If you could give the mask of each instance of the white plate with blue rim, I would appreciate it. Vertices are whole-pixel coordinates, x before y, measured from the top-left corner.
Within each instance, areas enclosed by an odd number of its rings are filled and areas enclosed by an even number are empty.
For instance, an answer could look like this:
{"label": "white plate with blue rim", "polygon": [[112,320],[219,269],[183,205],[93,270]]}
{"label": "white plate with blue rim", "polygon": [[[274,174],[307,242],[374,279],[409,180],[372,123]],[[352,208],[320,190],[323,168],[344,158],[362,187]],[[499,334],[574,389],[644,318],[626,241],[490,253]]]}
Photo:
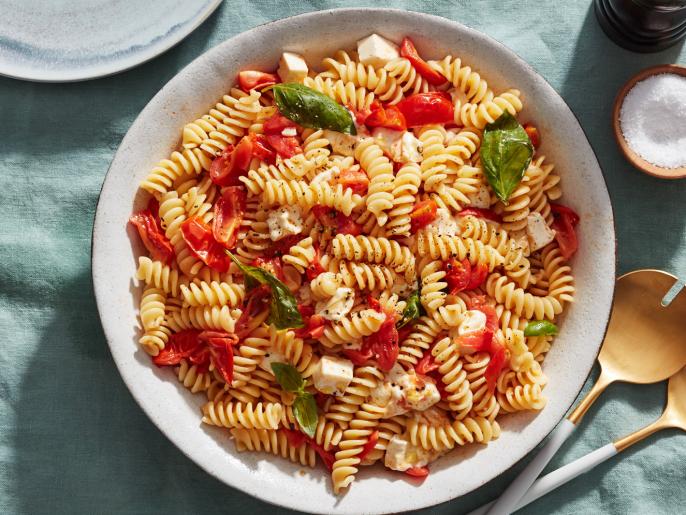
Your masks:
{"label": "white plate with blue rim", "polygon": [[219,6],[221,0],[72,0],[0,0],[0,75],[41,82],[72,82],[106,76],[128,69],[151,59],[167,50],[190,34]]}
{"label": "white plate with blue rim", "polygon": [[[92,269],[97,305],[113,358],[132,395],[150,418],[179,449],[209,473],[229,485],[265,501],[308,512],[347,514],[399,512],[431,506],[466,494],[507,470],[534,449],[562,419],[584,384],[595,361],[607,327],[615,283],[615,238],[613,214],[603,175],[592,148],[573,113],[553,88],[522,59],[493,38],[445,18],[393,9],[338,9],[309,13],[262,25],[236,36],[206,52],[177,74],[146,106],[125,136],[107,174],[98,204],[93,234]],[[521,90],[525,108],[519,119],[535,122],[543,135],[540,151],[553,163],[561,176],[564,202],[582,216],[577,229],[581,246],[572,261],[576,283],[576,300],[565,313],[560,334],[544,362],[548,403],[540,413],[518,412],[503,419],[501,437],[486,446],[473,445],[459,448],[431,465],[431,474],[420,484],[380,466],[362,467],[347,494],[334,496],[327,471],[322,466],[309,470],[266,453],[238,453],[224,428],[201,426],[200,408],[206,397],[192,394],[176,380],[171,370],[151,366],[150,357],[139,348],[137,310],[140,292],[131,286],[142,248],[133,231],[127,231],[127,220],[132,212],[143,208],[149,199],[138,192],[138,185],[161,158],[177,148],[184,124],[201,116],[229,90],[239,70],[252,69],[273,71],[283,50],[302,53],[312,66],[318,66],[324,56],[355,47],[356,41],[375,32],[396,42],[409,35],[427,60],[455,54],[482,74],[493,88],[500,91],[512,87]]]}

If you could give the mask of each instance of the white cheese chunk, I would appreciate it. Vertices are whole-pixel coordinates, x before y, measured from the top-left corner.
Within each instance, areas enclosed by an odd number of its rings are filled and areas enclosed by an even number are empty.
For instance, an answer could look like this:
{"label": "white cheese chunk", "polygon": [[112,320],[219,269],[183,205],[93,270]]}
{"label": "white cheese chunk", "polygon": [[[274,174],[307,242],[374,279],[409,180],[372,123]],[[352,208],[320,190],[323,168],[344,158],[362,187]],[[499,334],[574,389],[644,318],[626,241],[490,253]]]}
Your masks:
{"label": "white cheese chunk", "polygon": [[435,451],[428,451],[419,446],[414,445],[403,437],[395,434],[388,442],[384,459],[384,463],[387,468],[398,471],[405,471],[414,467],[422,467],[427,465],[438,457],[443,453]]}
{"label": "white cheese chunk", "polygon": [[354,304],[355,297],[354,290],[350,288],[339,288],[331,298],[317,302],[315,311],[325,319],[333,321],[339,321],[350,312]]}
{"label": "white cheese chunk", "polygon": [[326,394],[342,395],[352,380],[353,376],[353,363],[349,360],[342,358],[330,356],[323,356],[320,360],[312,375],[315,388],[319,391]]}
{"label": "white cheese chunk", "polygon": [[490,193],[487,186],[481,183],[477,192],[467,195],[470,202],[471,207],[486,209],[490,208],[490,202],[491,198]]}
{"label": "white cheese chunk", "polygon": [[421,142],[416,138],[412,132],[406,131],[402,135],[399,141],[395,142],[391,148],[391,154],[393,161],[400,163],[405,163],[412,162],[417,163],[421,161],[422,156],[419,150],[421,146]]}
{"label": "white cheese chunk", "polygon": [[358,140],[359,139],[355,136],[326,129],[323,135],[329,141],[334,152],[335,153],[345,156],[354,156],[354,147]]}
{"label": "white cheese chunk", "polygon": [[295,127],[287,127],[282,130],[281,135],[286,137],[290,137],[297,136],[297,131]]}
{"label": "white cheese chunk", "polygon": [[303,82],[308,73],[308,67],[304,58],[297,54],[290,52],[284,52],[281,57],[277,73],[283,82]]}
{"label": "white cheese chunk", "polygon": [[259,364],[259,367],[268,372],[273,374],[271,366],[272,363],[289,363],[286,357],[275,349],[268,349],[267,352]]}
{"label": "white cheese chunk", "polygon": [[525,256],[529,256],[531,251],[529,241],[526,230],[522,229],[515,231],[510,231],[509,236],[514,240],[518,247],[522,249]]}
{"label": "white cheese chunk", "polygon": [[370,65],[376,68],[382,67],[390,61],[399,57],[398,46],[377,34],[373,34],[363,39],[358,41],[357,45],[359,60],[365,66]]}
{"label": "white cheese chunk", "polygon": [[433,232],[439,235],[452,236],[459,235],[460,232],[458,222],[451,214],[449,210],[440,207],[437,211],[437,218],[426,226],[426,230]]}
{"label": "white cheese chunk", "polygon": [[477,333],[485,329],[487,319],[485,313],[479,310],[466,310],[462,316],[462,321],[458,328],[458,336],[465,336],[470,334]]}
{"label": "white cheese chunk", "polygon": [[301,233],[303,229],[303,222],[301,210],[298,206],[283,206],[271,211],[268,216],[267,221],[270,233],[270,240],[276,241],[287,236]]}
{"label": "white cheese chunk", "polygon": [[527,215],[527,223],[526,230],[528,237],[531,251],[535,251],[544,247],[554,240],[555,236],[555,231],[550,228],[541,214],[535,211]]}
{"label": "white cheese chunk", "polygon": [[373,128],[372,136],[377,144],[384,150],[390,153],[394,145],[399,144],[405,131],[394,130],[382,127]]}
{"label": "white cheese chunk", "polygon": [[417,375],[412,371],[407,373],[397,362],[386,375],[385,380],[372,390],[371,395],[374,403],[385,406],[386,411],[383,417],[387,418],[406,413],[411,410],[423,411],[440,401],[440,394],[435,384],[431,381]]}

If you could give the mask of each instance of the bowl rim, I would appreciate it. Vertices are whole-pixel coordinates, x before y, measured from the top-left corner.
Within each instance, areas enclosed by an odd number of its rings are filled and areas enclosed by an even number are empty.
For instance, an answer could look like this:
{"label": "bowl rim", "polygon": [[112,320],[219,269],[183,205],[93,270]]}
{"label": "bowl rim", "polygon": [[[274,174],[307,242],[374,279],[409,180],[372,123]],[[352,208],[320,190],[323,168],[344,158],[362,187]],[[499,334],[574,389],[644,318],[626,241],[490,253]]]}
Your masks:
{"label": "bowl rim", "polygon": [[[332,15],[339,13],[359,14],[370,13],[408,13],[439,22],[452,24],[469,34],[488,39],[509,54],[522,67],[542,81],[562,102],[583,134],[590,149],[609,199],[608,205],[613,239],[612,251],[613,255],[612,264],[613,283],[607,315],[602,322],[603,327],[602,336],[595,349],[593,360],[587,369],[583,371],[583,379],[570,404],[551,428],[539,441],[529,444],[524,453],[499,473],[491,477],[480,480],[473,489],[458,496],[431,500],[426,504],[407,508],[402,511],[428,508],[452,501],[472,493],[477,489],[516,468],[520,462],[550,435],[574,405],[596,365],[598,356],[609,327],[610,318],[615,299],[618,255],[617,250],[618,246],[614,208],[609,190],[596,153],[577,115],[553,86],[516,52],[492,36],[452,19],[419,11],[397,8],[355,7],[345,7],[306,12],[273,20],[257,25],[230,37],[205,50],[182,68],[150,99],[135,118],[113,156],[102,183],[96,206],[91,242],[91,268],[93,289],[96,300],[96,307],[102,324],[102,314],[105,310],[104,304],[105,292],[99,296],[94,263],[95,259],[96,231],[102,197],[110,172],[128,132],[135,126],[148,106],[163,92],[174,79],[210,52],[221,46],[229,44],[244,34],[260,27],[265,27],[289,20],[327,14]],[[268,504],[293,509],[304,509],[295,505],[282,502],[245,489],[237,483],[230,483],[207,463],[195,459],[184,447],[177,445],[170,429],[157,423],[152,415],[143,406],[142,395],[129,384],[119,362],[114,355],[114,345],[107,333],[103,331],[116,367],[129,392],[144,413],[170,442],[187,457],[207,473],[229,487],[236,489]],[[379,511],[366,511],[363,513],[393,513],[387,509]],[[316,508],[312,513],[330,513]]]}
{"label": "bowl rim", "polygon": [[660,178],[674,180],[686,177],[686,165],[675,168],[667,168],[656,165],[644,159],[630,147],[622,132],[620,116],[622,106],[626,96],[633,87],[639,82],[656,75],[668,73],[680,75],[686,78],[686,66],[675,64],[660,64],[643,69],[631,77],[619,90],[613,104],[612,121],[613,131],[615,139],[626,160],[634,167],[640,171],[649,175]]}

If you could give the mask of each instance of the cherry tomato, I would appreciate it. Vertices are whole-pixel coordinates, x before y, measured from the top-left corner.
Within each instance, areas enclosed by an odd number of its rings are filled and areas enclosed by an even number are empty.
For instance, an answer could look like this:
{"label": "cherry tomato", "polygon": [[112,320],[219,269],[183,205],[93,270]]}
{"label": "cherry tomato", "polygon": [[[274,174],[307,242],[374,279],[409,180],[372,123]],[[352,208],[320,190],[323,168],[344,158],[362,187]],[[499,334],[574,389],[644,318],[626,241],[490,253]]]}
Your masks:
{"label": "cherry tomato", "polygon": [[263,252],[263,256],[268,258],[281,257],[284,255],[289,253],[291,247],[299,243],[303,239],[303,235],[298,234],[296,235],[290,235],[271,243]]}
{"label": "cherry tomato", "polygon": [[238,75],[238,80],[240,88],[245,92],[249,92],[253,89],[261,89],[275,84],[280,82],[279,77],[275,74],[251,70],[240,71]]}
{"label": "cherry tomato", "polygon": [[155,217],[148,209],[133,214],[129,219],[129,223],[135,226],[144,245],[154,260],[161,261],[168,264],[172,261],[175,255],[172,245],[160,228]]}
{"label": "cherry tomato", "polygon": [[372,451],[373,451],[377,443],[379,438],[379,433],[377,429],[376,431],[372,432],[367,441],[363,446],[361,451],[356,457],[361,461]]}
{"label": "cherry tomato", "polygon": [[355,193],[363,196],[366,195],[370,181],[366,173],[360,169],[344,169],[339,175],[335,181],[344,186],[342,188],[350,188]]}
{"label": "cherry tomato", "polygon": [[428,476],[430,471],[429,471],[428,467],[413,467],[404,471],[407,475],[414,477],[422,478]]}
{"label": "cherry tomato", "polygon": [[451,294],[455,294],[466,289],[470,282],[472,271],[472,267],[468,259],[466,258],[459,262],[456,258],[450,258],[444,265],[444,269],[446,273],[445,281],[447,282],[450,295]]}
{"label": "cherry tomato", "polygon": [[269,134],[266,136],[269,143],[275,150],[277,154],[285,158],[289,158],[295,155],[303,152],[297,137],[289,136],[285,136],[278,134]]}
{"label": "cherry tomato", "polygon": [[238,343],[238,338],[235,334],[227,333],[223,331],[215,331],[211,330],[201,332],[198,336],[199,339],[207,344],[215,367],[226,382],[227,384],[231,384],[233,376],[233,346]]}
{"label": "cherry tomato", "polygon": [[457,214],[460,216],[473,216],[482,218],[490,220],[496,222],[501,223],[501,217],[496,214],[493,210],[489,209],[470,207],[464,209]]}
{"label": "cherry tomato", "polygon": [[308,440],[307,436],[303,433],[301,431],[288,429],[284,427],[280,429],[285,434],[289,444],[291,446],[294,448],[298,448]]}
{"label": "cherry tomato", "polygon": [[437,205],[435,201],[429,199],[429,200],[420,201],[413,206],[413,209],[410,215],[411,223],[411,232],[414,233],[437,219]]}
{"label": "cherry tomato", "polygon": [[295,330],[296,337],[305,339],[306,338],[311,338],[318,339],[323,335],[326,324],[326,320],[321,315],[315,314],[312,306],[307,306],[298,304],[298,308],[304,323],[304,327]]}
{"label": "cherry tomato", "polygon": [[243,137],[235,148],[229,145],[220,156],[215,158],[212,162],[209,173],[212,181],[219,186],[231,186],[240,185],[239,177],[245,174],[252,158],[253,148],[252,139],[248,136]]}
{"label": "cherry tomato", "polygon": [[193,217],[186,220],[181,226],[182,236],[192,254],[202,261],[208,266],[220,272],[226,272],[232,262],[221,245],[213,237],[212,229],[199,217]]}
{"label": "cherry tomato", "polygon": [[252,289],[247,294],[243,303],[244,306],[243,311],[236,322],[234,330],[239,339],[243,338],[254,328],[251,324],[252,319],[269,307],[272,291],[269,285],[264,284]]}
{"label": "cherry tomato", "polygon": [[365,125],[370,128],[381,127],[393,130],[402,131],[407,130],[407,123],[403,114],[396,106],[389,106],[385,108],[382,107],[376,110],[373,110],[365,120]]}
{"label": "cherry tomato", "polygon": [[270,135],[282,135],[283,130],[292,128],[297,129],[300,127],[295,122],[277,112],[277,113],[272,116],[264,121],[263,126],[263,130],[265,134]]}
{"label": "cherry tomato", "polygon": [[326,451],[323,447],[318,444],[312,439],[308,438],[307,440],[308,444],[319,456],[327,469],[327,470],[332,471],[335,460],[334,454],[330,451]]}
{"label": "cherry tomato", "polygon": [[350,349],[344,349],[342,352],[354,365],[359,366],[363,365],[373,357],[373,353],[370,347],[362,345],[364,346],[360,350]]}
{"label": "cherry tomato", "polygon": [[159,202],[155,197],[151,197],[148,202],[147,208],[153,216],[156,222],[157,226],[161,229],[161,222],[159,216]]}
{"label": "cherry tomato", "polygon": [[246,208],[246,192],[242,187],[236,186],[227,187],[222,190],[222,195],[217,201],[215,205],[213,221],[213,235],[216,241],[228,249],[234,248],[237,241],[238,233]]}
{"label": "cherry tomato", "polygon": [[338,233],[343,234],[347,234],[355,236],[362,234],[362,226],[354,221],[354,220],[351,216],[347,216],[342,213],[338,212],[337,217],[337,227]]}
{"label": "cherry tomato", "polygon": [[540,144],[540,135],[538,129],[534,125],[527,123],[523,127],[529,138],[534,148],[538,148]]}
{"label": "cherry tomato", "polygon": [[490,359],[484,374],[488,388],[491,393],[495,391],[497,380],[506,363],[506,352],[505,347],[496,342],[496,340],[492,338],[491,348],[489,349]]}
{"label": "cherry tomato", "polygon": [[354,107],[349,103],[345,106],[352,115],[354,119],[355,123],[357,127],[364,125],[368,116],[373,112],[378,109],[382,107],[380,102],[376,98],[372,103],[369,108],[359,110]]}
{"label": "cherry tomato", "polygon": [[429,92],[427,93],[418,93],[406,98],[397,104],[397,106],[404,116],[408,127],[420,126],[430,124],[438,124],[447,123],[453,120],[454,116],[454,107],[450,99],[445,96],[442,92]]}
{"label": "cherry tomato", "polygon": [[462,351],[471,353],[484,351],[488,352],[491,347],[491,343],[493,339],[493,332],[487,329],[483,329],[483,330],[467,334],[459,337],[459,346]]}
{"label": "cherry tomato", "polygon": [[427,375],[435,370],[439,368],[439,364],[436,363],[434,357],[430,351],[426,351],[422,358],[414,367],[416,373],[422,375]]}
{"label": "cherry tomato", "polygon": [[270,145],[266,136],[263,134],[250,133],[249,137],[252,139],[253,149],[252,155],[265,162],[273,165],[276,161],[276,152]]}
{"label": "cherry tomato", "polygon": [[562,205],[550,203],[550,205],[555,217],[552,224],[552,228],[556,231],[555,237],[559,245],[561,253],[566,259],[570,259],[578,249],[578,240],[574,226],[580,221],[579,215],[570,208]]}
{"label": "cherry tomato", "polygon": [[470,276],[469,281],[464,290],[472,290],[482,285],[485,281],[488,275],[488,265],[485,263],[478,263],[477,265],[472,267]]}
{"label": "cherry tomato", "polygon": [[400,55],[408,59],[417,72],[432,85],[440,85],[446,82],[446,78],[442,74],[435,70],[425,61],[420,57],[413,43],[410,38],[405,37],[402,42],[400,48]]}
{"label": "cherry tomato", "polygon": [[469,309],[482,311],[486,316],[486,329],[487,329],[494,333],[498,330],[499,319],[497,313],[493,305],[489,301],[485,295],[480,295],[472,298],[469,303]]}
{"label": "cherry tomato", "polygon": [[198,337],[201,331],[194,329],[188,329],[175,333],[171,334],[166,344],[164,349],[160,350],[157,356],[152,358],[153,362],[158,366],[168,366],[180,364],[181,360],[187,358],[196,352],[203,345]]}
{"label": "cherry tomato", "polygon": [[311,281],[320,274],[326,271],[326,270],[321,263],[321,250],[319,246],[315,244],[314,249],[315,253],[313,258],[310,264],[306,269],[306,277]]}
{"label": "cherry tomato", "polygon": [[333,228],[337,227],[337,217],[338,213],[335,209],[328,207],[319,205],[315,205],[312,209],[312,211],[319,222],[321,224],[326,227],[330,227]]}
{"label": "cherry tomato", "polygon": [[363,342],[368,345],[373,354],[376,358],[380,369],[384,371],[389,371],[395,363],[399,352],[398,339],[398,333],[395,324],[394,316],[390,316],[387,314],[386,318],[377,332],[364,338]]}

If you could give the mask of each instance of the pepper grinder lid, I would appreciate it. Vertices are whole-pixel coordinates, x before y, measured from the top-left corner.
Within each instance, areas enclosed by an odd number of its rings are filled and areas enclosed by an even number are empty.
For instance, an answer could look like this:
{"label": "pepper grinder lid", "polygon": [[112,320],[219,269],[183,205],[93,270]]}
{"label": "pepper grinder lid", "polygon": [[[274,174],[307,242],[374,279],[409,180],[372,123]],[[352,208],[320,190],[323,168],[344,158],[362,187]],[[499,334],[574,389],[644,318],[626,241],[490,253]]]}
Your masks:
{"label": "pepper grinder lid", "polygon": [[620,46],[632,51],[646,53],[661,51],[675,44],[686,36],[686,0],[594,0],[595,12],[599,23],[607,36]]}

